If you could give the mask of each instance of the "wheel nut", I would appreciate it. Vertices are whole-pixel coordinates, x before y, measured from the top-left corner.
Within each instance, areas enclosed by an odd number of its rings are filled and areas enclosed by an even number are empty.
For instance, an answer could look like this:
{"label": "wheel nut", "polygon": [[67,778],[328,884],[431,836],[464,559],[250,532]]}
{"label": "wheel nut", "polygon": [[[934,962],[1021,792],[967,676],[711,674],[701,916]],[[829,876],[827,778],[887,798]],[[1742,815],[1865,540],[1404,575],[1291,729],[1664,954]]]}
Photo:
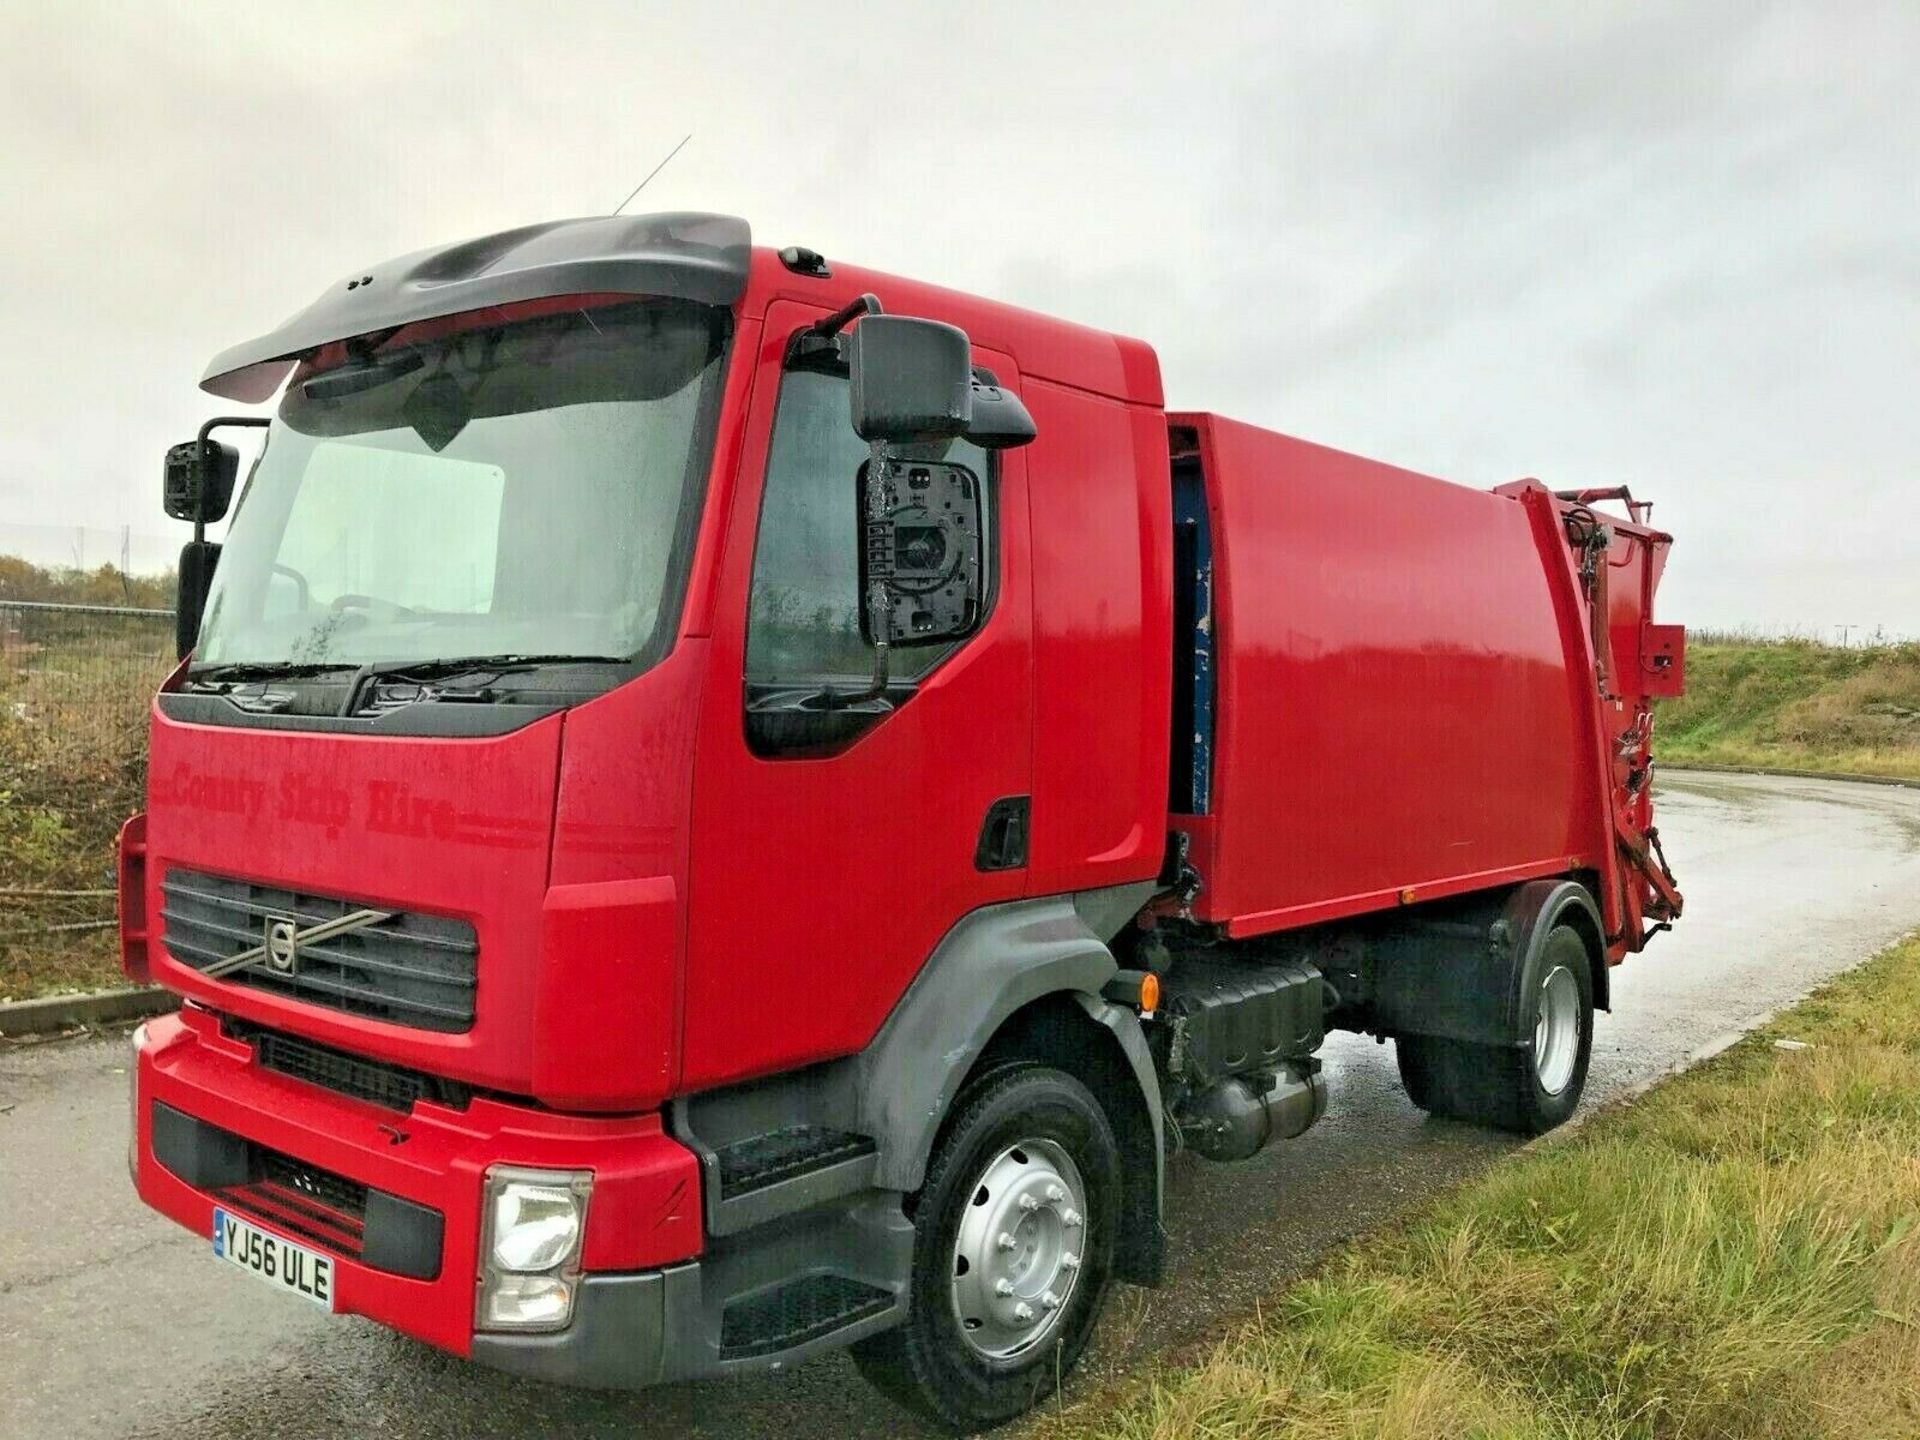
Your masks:
{"label": "wheel nut", "polygon": [[1030,1212],[1037,1210],[1040,1202],[1031,1194],[1025,1194],[1020,1197],[1019,1206],[1023,1211]]}
{"label": "wheel nut", "polygon": [[1026,1322],[1033,1319],[1035,1313],[1031,1305],[1023,1302],[1016,1305],[1013,1311],[1014,1317],[1017,1321]]}
{"label": "wheel nut", "polygon": [[1040,1298],[1042,1307],[1049,1311],[1057,1310],[1061,1303],[1059,1297],[1050,1290],[1046,1290]]}
{"label": "wheel nut", "polygon": [[1082,1222],[1082,1217],[1077,1210],[1069,1208],[1063,1212],[1061,1219],[1068,1228],[1078,1228]]}
{"label": "wheel nut", "polygon": [[1014,1249],[1017,1244],[1015,1237],[1009,1232],[1001,1232],[997,1238],[996,1244],[998,1249],[1002,1251],[1008,1251]]}
{"label": "wheel nut", "polygon": [[1080,1258],[1078,1254],[1071,1252],[1065,1252],[1060,1261],[1060,1265],[1063,1270],[1071,1271],[1076,1270],[1080,1264]]}
{"label": "wheel nut", "polygon": [[1065,1191],[1057,1184],[1048,1186],[1046,1192],[1046,1199],[1049,1204],[1057,1204],[1065,1199]]}
{"label": "wheel nut", "polygon": [[1002,1278],[995,1283],[995,1294],[1003,1297],[1012,1295],[1014,1291],[1014,1285],[1010,1279]]}

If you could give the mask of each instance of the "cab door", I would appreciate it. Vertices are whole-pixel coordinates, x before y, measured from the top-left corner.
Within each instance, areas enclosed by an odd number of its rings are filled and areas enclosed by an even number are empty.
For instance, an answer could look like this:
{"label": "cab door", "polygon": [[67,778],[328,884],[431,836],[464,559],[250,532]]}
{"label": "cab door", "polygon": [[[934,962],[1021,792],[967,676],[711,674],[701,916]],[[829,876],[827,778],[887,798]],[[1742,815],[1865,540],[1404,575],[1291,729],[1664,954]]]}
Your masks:
{"label": "cab door", "polygon": [[[990,454],[961,441],[917,457],[967,465],[981,480],[984,611],[972,634],[929,646],[895,646],[884,699],[858,701],[873,685],[873,649],[859,631],[857,474],[868,450],[852,430],[846,372],[786,365],[788,341],[827,311],[779,301],[768,312],[721,569],[695,770],[682,1088],[692,1090],[854,1052],[871,1038],[945,932],[969,910],[1025,894],[1033,697],[1026,470],[1020,449]],[[1010,356],[976,349],[973,361],[1016,392],[1021,383]]]}

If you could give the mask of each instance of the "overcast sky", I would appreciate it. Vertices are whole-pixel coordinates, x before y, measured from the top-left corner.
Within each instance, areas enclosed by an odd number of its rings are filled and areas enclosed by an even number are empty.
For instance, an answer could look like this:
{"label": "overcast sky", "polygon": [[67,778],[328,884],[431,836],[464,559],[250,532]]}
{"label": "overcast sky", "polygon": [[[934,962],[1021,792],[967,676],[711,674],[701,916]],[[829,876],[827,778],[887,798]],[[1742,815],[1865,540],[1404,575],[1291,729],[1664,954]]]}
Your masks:
{"label": "overcast sky", "polygon": [[685,132],[695,137],[633,208],[723,210],[748,216],[761,242],[796,244],[1145,337],[1158,348],[1170,398],[1484,487],[1530,473],[1561,487],[1630,483],[1678,538],[1661,609],[1690,624],[1920,629],[1920,217],[1920,4],[1392,5],[700,4],[91,5],[0,0],[0,524],[170,529],[158,511],[159,457],[215,406],[194,385],[212,352],[273,326],[349,271],[407,250],[540,219],[609,211]]}

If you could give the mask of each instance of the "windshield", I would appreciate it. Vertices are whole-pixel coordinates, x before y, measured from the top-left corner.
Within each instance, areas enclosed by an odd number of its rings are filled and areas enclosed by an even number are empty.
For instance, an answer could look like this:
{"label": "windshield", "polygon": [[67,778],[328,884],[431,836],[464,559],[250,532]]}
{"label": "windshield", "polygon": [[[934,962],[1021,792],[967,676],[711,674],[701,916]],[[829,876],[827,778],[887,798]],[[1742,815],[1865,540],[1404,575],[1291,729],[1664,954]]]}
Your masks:
{"label": "windshield", "polygon": [[407,330],[325,372],[302,368],[289,387],[230,529],[204,614],[196,665],[344,666],[505,655],[656,659],[672,638],[711,440],[729,318],[724,309],[681,301],[647,300],[571,308],[512,323],[413,340]]}

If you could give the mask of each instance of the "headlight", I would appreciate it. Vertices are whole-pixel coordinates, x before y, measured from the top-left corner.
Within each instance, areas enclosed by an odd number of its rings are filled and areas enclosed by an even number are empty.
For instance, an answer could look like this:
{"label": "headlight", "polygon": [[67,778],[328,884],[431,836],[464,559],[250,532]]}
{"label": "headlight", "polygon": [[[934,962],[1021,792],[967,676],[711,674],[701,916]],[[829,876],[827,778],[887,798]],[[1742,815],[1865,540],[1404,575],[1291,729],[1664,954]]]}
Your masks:
{"label": "headlight", "polygon": [[558,1330],[570,1323],[578,1273],[578,1263],[592,1178],[590,1172],[550,1171],[498,1166],[489,1169],[486,1179],[482,1265],[476,1315],[476,1327],[483,1330]]}
{"label": "headlight", "polygon": [[492,1197],[490,1228],[492,1237],[491,1262],[495,1269],[518,1273],[539,1273],[551,1270],[574,1254],[580,1237],[582,1214],[579,1198],[567,1184],[544,1184],[512,1180],[504,1184]]}

